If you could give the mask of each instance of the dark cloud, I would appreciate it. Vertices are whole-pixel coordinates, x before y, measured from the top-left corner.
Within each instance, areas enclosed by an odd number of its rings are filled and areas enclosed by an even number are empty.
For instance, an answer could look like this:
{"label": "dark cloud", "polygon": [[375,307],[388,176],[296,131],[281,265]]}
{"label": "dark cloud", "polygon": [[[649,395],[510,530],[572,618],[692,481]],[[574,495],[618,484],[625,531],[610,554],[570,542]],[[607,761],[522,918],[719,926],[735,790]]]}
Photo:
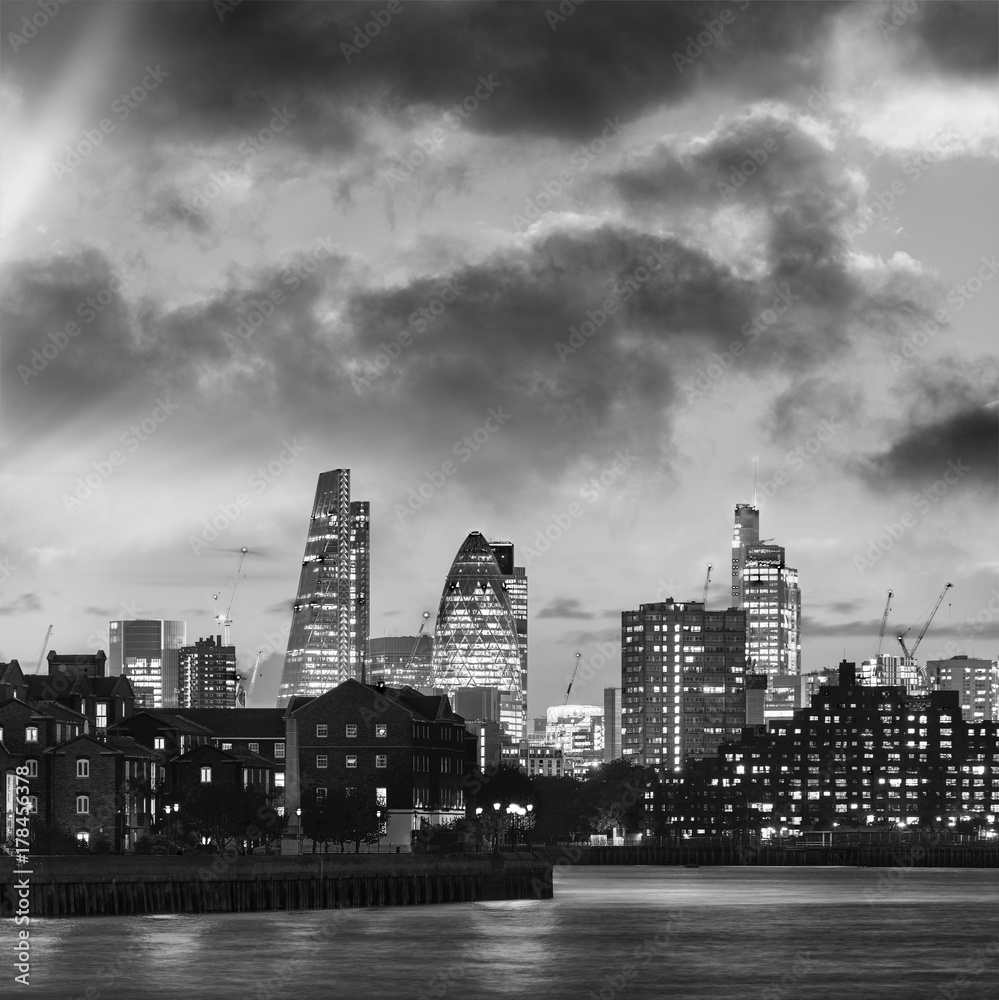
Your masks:
{"label": "dark cloud", "polygon": [[[952,2],[920,4],[912,18],[911,29],[921,44],[910,60],[910,69],[924,73],[926,54],[941,71],[961,75],[980,75],[994,77],[999,63],[999,6],[990,2],[952,0]],[[882,33],[889,39],[899,35],[902,42],[910,25],[904,22],[893,31],[887,29]],[[889,11],[888,24],[893,28]]]}
{"label": "dark cloud", "polygon": [[109,620],[114,619],[115,615],[119,613],[117,609],[104,607],[92,606],[87,606],[83,608],[83,613],[89,615]]}
{"label": "dark cloud", "polygon": [[[273,106],[288,106],[298,117],[290,140],[313,149],[348,151],[360,141],[357,109],[374,105],[400,116],[429,105],[442,111],[472,95],[482,76],[500,84],[467,121],[467,128],[497,134],[529,132],[583,139],[599,133],[606,118],[633,117],[657,105],[679,100],[705,79],[737,88],[746,96],[764,96],[795,81],[814,82],[826,22],[838,12],[834,4],[753,3],[739,13],[732,3],[597,3],[581,6],[562,22],[549,23],[549,5],[515,2],[408,3],[357,52],[343,49],[372,17],[371,3],[298,3],[246,2],[221,16],[211,3],[112,4],[113,16],[104,4],[69,4],[32,43],[6,60],[8,73],[25,83],[32,100],[42,98],[95,18],[120,19],[124,35],[118,48],[130,55],[114,72],[107,99],[137,83],[146,64],[160,64],[170,75],[150,99],[153,108],[135,118],[138,128],[151,131],[181,128],[189,134],[257,132]],[[3,4],[2,28],[4,36],[37,9],[32,3]],[[723,10],[735,16],[726,24],[718,19]],[[694,60],[676,59],[689,50]],[[708,45],[690,41],[702,34]]]}
{"label": "dark cloud", "polygon": [[556,597],[546,607],[537,612],[536,618],[565,618],[590,619],[594,617],[593,613],[582,610],[580,601],[576,598]]}
{"label": "dark cloud", "polygon": [[873,646],[876,647],[877,638],[880,628],[880,619],[858,620],[832,623],[821,621],[809,615],[802,615],[802,634],[810,636],[850,636],[871,637]]}
{"label": "dark cloud", "polygon": [[4,605],[0,606],[0,615],[11,615],[41,610],[42,604],[40,599],[36,593],[23,593],[13,600]]}
{"label": "dark cloud", "polygon": [[837,601],[826,605],[830,611],[836,614],[846,615],[854,612],[863,604],[858,600]]}

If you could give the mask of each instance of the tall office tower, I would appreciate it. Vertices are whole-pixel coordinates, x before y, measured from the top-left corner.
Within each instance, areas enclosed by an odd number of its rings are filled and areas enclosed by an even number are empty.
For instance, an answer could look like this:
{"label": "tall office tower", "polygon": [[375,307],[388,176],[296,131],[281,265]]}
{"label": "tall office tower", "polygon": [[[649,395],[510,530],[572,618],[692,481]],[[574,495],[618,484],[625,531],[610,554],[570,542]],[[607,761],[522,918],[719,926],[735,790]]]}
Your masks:
{"label": "tall office tower", "polygon": [[621,735],[621,688],[604,688],[604,724],[605,728],[604,749],[604,762],[615,760],[622,756]]}
{"label": "tall office tower", "polygon": [[622,612],[622,713],[621,736],[623,756],[638,763],[680,767],[685,757],[701,758],[713,755],[722,742],[739,738],[746,716],[745,681],[746,613],[738,608],[706,612],[703,602],[675,603],[671,597],[667,601],[640,605],[639,610]]}
{"label": "tall office tower", "polygon": [[222,645],[222,636],[210,637],[198,639],[196,644],[182,647],[179,651],[179,707],[194,709],[227,709],[236,707],[237,675],[235,645]]}
{"label": "tall office tower", "polygon": [[362,680],[366,677],[364,660],[369,634],[369,608],[370,514],[368,501],[350,501],[350,470],[338,469],[319,475],[277,704],[283,708],[296,696],[315,697],[351,678]]}
{"label": "tall office tower", "polygon": [[[748,669],[769,676],[801,674],[800,635],[801,601],[797,570],[786,565],[784,547],[759,540],[759,511],[755,505],[738,504],[735,509],[735,520],[732,543],[732,605],[745,610],[747,636],[746,655]],[[768,718],[780,716],[768,714]]]}
{"label": "tall office tower", "polygon": [[500,691],[500,720],[504,733],[504,759],[512,763],[520,760],[526,739],[522,686],[522,663],[520,642],[506,582],[492,549],[480,532],[471,532],[461,545],[445,581],[436,622],[433,655],[433,686],[449,695],[467,687],[494,687]]}
{"label": "tall office tower", "polygon": [[993,661],[958,655],[945,660],[928,660],[926,667],[926,681],[929,691],[958,691],[963,719],[969,723],[999,721],[999,666]]}
{"label": "tall office tower", "polygon": [[127,675],[135,692],[135,708],[177,708],[179,701],[179,651],[186,643],[186,622],[175,620],[152,620],[134,619],[109,622],[109,653],[107,667],[109,676]]}
{"label": "tall office tower", "polygon": [[374,637],[369,640],[368,647],[367,672],[368,683],[375,684],[382,683],[390,687],[399,688],[407,686],[418,689],[428,689],[432,687],[432,659],[433,637],[426,634],[415,636],[400,636]]}
{"label": "tall office tower", "polygon": [[521,659],[521,684],[522,708],[526,728],[528,689],[528,582],[525,568],[515,566],[515,553],[513,543],[505,541],[491,541],[490,544],[504,580],[515,622]]}

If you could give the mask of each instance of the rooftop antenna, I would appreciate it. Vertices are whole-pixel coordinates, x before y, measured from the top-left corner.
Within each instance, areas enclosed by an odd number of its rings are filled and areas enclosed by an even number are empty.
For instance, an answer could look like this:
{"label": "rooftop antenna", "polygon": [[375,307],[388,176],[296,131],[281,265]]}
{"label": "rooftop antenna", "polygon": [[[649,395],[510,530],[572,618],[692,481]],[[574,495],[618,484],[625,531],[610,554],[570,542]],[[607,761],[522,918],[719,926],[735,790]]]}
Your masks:
{"label": "rooftop antenna", "polygon": [[758,506],[757,497],[757,460],[754,456],[754,499],[753,506],[756,507]]}

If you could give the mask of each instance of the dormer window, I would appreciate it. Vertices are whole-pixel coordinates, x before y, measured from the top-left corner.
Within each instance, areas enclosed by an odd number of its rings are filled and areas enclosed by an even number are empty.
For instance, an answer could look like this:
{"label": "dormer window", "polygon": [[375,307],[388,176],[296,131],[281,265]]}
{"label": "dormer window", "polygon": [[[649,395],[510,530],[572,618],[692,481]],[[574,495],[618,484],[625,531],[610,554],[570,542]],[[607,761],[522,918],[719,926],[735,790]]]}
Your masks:
{"label": "dormer window", "polygon": [[38,727],[34,726],[28,726],[25,730],[25,742],[38,742],[39,737],[38,732]]}

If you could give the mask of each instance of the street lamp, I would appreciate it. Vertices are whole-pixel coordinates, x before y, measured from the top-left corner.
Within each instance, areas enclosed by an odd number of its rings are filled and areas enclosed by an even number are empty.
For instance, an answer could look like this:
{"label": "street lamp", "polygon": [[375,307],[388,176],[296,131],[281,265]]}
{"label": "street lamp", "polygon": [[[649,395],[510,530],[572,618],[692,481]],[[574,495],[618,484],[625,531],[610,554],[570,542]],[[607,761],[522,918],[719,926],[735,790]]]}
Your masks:
{"label": "street lamp", "polygon": [[301,855],[303,848],[303,832],[301,822],[301,814],[302,812],[301,807],[297,807],[295,811],[298,828],[298,854]]}

